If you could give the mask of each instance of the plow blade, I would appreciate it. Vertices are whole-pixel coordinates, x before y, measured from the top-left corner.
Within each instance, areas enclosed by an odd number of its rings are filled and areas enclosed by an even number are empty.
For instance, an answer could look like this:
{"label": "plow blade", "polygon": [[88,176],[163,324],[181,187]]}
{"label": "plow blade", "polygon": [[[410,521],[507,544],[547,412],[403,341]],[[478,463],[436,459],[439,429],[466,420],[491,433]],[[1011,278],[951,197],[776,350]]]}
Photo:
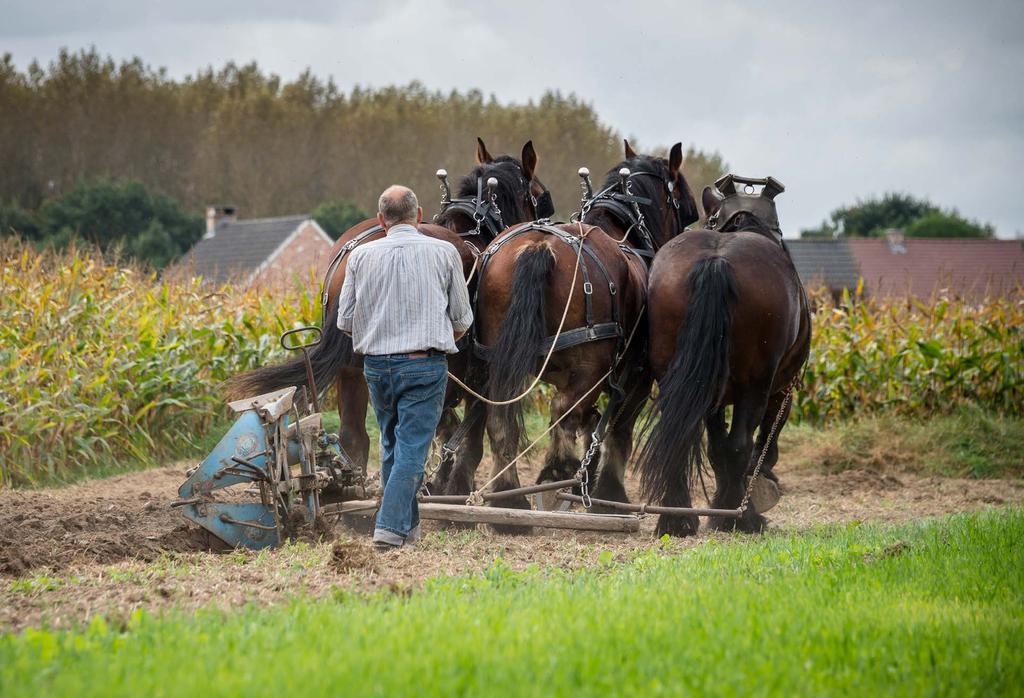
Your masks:
{"label": "plow blade", "polygon": [[223,437],[211,453],[190,475],[177,491],[180,498],[189,499],[209,494],[216,490],[269,477],[267,455],[270,450],[266,440],[266,429],[262,421],[255,411],[248,411],[241,414],[227,434]]}
{"label": "plow blade", "polygon": [[258,502],[239,503],[231,502],[208,502],[184,506],[182,514],[227,544],[233,547],[243,546],[247,548],[257,550],[277,545],[282,541],[272,511]]}

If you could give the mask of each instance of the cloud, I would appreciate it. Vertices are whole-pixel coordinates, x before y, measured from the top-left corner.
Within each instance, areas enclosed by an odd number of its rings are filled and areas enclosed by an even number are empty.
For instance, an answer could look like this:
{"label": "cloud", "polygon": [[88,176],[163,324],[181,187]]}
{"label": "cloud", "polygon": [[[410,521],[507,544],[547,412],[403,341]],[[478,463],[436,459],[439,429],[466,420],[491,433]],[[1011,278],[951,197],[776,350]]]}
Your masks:
{"label": "cloud", "polygon": [[954,2],[860,3],[786,3],[782,7],[718,0],[562,3],[524,0],[514,3],[391,0],[387,2],[186,2],[172,3],[112,2],[2,3],[0,36],[18,64],[51,60],[62,45],[75,49],[92,45],[121,59],[136,55],[181,77],[207,65],[253,60],[287,78],[309,68],[344,88],[420,82],[438,90],[477,88],[504,101],[527,101],[550,89],[573,92],[593,104],[606,123],[649,146],[678,141],[720,151],[736,172],[755,175],[773,174],[788,185],[779,207],[787,231],[815,225],[838,205],[890,190],[907,191],[996,224],[1002,235],[1024,230],[1024,201],[1012,180],[1024,158],[1024,93],[1016,85],[1024,71],[1024,3],[1005,2],[971,5]]}

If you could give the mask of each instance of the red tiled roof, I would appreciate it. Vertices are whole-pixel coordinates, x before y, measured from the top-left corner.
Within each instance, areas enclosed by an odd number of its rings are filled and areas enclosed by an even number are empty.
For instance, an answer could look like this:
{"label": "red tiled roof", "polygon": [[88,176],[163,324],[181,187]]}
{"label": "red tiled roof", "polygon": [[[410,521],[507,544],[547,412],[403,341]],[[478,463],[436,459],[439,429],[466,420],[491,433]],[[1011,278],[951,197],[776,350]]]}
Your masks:
{"label": "red tiled roof", "polygon": [[908,291],[919,297],[927,297],[939,290],[946,289],[954,295],[976,297],[988,294],[1002,295],[1024,286],[1024,249],[1020,241],[1006,240],[947,239],[907,239],[902,243],[903,253],[894,252],[886,238],[873,239],[849,239],[850,249],[859,266],[868,293],[875,296],[905,295]]}

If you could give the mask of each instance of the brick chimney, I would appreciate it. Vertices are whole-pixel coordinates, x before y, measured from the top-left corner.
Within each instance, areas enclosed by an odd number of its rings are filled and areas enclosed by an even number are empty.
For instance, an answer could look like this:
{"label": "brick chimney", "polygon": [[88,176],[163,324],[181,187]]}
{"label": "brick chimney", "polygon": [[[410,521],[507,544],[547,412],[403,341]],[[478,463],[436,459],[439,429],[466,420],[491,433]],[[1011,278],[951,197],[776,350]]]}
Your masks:
{"label": "brick chimney", "polygon": [[885,237],[891,254],[906,254],[907,250],[905,244],[905,240],[903,231],[899,229],[889,229],[885,231]]}
{"label": "brick chimney", "polygon": [[212,205],[207,207],[206,212],[206,233],[204,237],[208,238],[212,238],[222,223],[231,223],[237,221],[237,210],[234,206],[218,205]]}

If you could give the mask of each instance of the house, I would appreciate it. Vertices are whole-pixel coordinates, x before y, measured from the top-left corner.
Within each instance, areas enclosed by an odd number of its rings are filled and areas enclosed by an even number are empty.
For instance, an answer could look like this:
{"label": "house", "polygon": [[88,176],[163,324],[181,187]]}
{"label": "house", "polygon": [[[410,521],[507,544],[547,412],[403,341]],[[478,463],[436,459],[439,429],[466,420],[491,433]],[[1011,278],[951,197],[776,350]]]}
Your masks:
{"label": "house", "polygon": [[901,233],[892,230],[886,237],[849,239],[848,243],[868,292],[875,297],[912,295],[927,298],[940,291],[966,298],[979,298],[988,295],[1006,295],[1024,287],[1024,249],[1020,241],[991,239],[947,239],[903,238]]}
{"label": "house", "polygon": [[809,289],[823,287],[829,291],[835,301],[839,301],[845,288],[854,291],[860,277],[860,270],[846,239],[799,239],[784,241],[803,284]]}
{"label": "house", "polygon": [[334,242],[308,214],[269,218],[238,220],[236,208],[228,206],[212,206],[207,209],[206,234],[168,271],[169,275],[196,277],[217,284],[233,282],[246,286],[273,288],[307,280],[312,269],[320,277],[325,272]]}
{"label": "house", "polygon": [[825,286],[837,301],[845,289],[854,290],[862,278],[864,295],[879,297],[912,295],[926,299],[939,291],[966,298],[978,298],[988,295],[1006,295],[1024,288],[1024,246],[1017,240],[951,238],[947,239],[906,238],[898,231],[889,231],[885,237],[875,238],[810,239],[785,240],[802,281],[807,288]]}

